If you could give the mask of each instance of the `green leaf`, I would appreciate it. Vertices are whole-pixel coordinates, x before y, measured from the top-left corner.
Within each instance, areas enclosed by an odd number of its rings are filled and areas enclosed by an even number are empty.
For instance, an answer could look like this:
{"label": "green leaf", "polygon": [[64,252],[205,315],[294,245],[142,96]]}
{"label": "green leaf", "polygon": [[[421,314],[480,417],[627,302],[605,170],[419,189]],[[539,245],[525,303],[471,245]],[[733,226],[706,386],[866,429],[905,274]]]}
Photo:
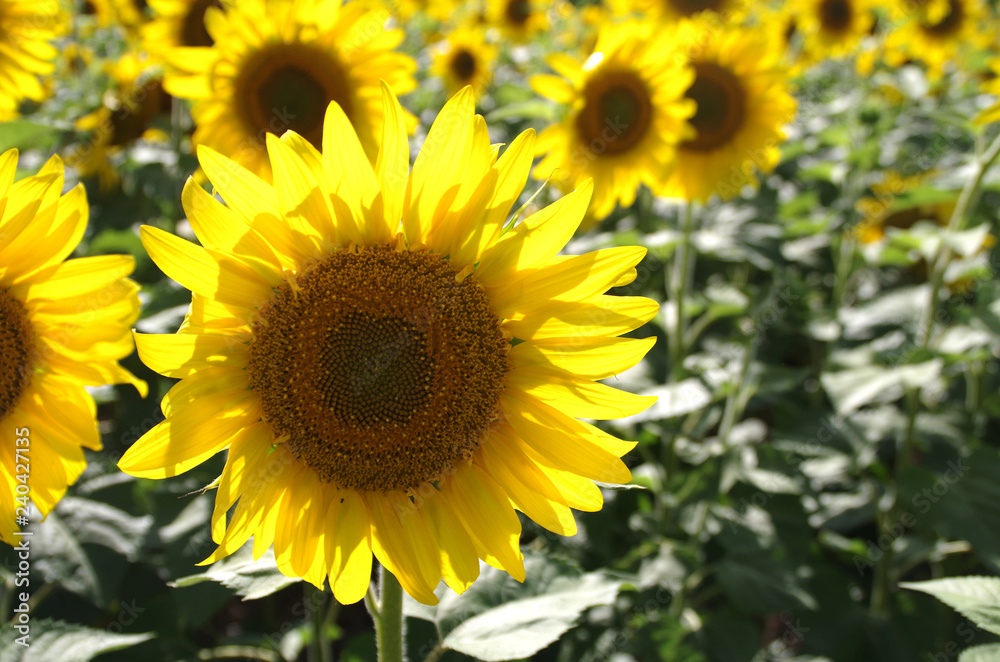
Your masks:
{"label": "green leaf", "polygon": [[968,576],[918,582],[900,582],[900,587],[927,593],[947,604],[984,629],[995,634],[1000,634],[1000,578],[981,576]]}
{"label": "green leaf", "polygon": [[252,555],[252,543],[248,543],[235,553],[214,564],[204,573],[182,577],[168,584],[173,587],[181,588],[207,581],[215,581],[233,590],[246,601],[260,599],[302,580],[285,576],[277,567],[274,559],[273,550],[269,549],[258,561],[254,561]]}
{"label": "green leaf", "polygon": [[1000,657],[1000,644],[986,644],[970,648],[962,652],[956,662],[996,662]]}
{"label": "green leaf", "polygon": [[520,585],[505,573],[491,568],[485,570],[475,584],[462,596],[446,593],[438,607],[437,620],[444,647],[490,662],[529,657],[553,643],[573,626],[584,611],[595,606],[611,604],[615,599],[624,581],[601,571],[583,574],[573,566],[541,555],[529,554],[525,556],[526,581]]}
{"label": "green leaf", "polygon": [[588,608],[613,602],[622,583],[621,579],[614,579],[598,572],[585,575],[571,582],[567,582],[557,590],[546,595],[510,602],[482,613],[464,622],[452,631],[443,641],[443,646],[489,662],[517,659],[531,656],[554,642],[574,625],[578,617]]}
{"label": "green leaf", "polygon": [[814,610],[818,608],[818,602],[804,589],[790,567],[759,557],[730,557],[721,561],[718,568],[718,581],[724,591],[743,612],[750,613],[761,613],[778,612],[788,609],[805,609]]}
{"label": "green leaf", "polygon": [[153,638],[153,633],[133,634],[119,634],[67,623],[61,621],[39,620],[30,623],[28,647],[17,644],[18,638],[23,635],[7,623],[0,628],[0,662],[88,662],[101,654],[130,647]]}
{"label": "green leaf", "polygon": [[42,125],[23,120],[0,123],[0,143],[4,150],[15,148],[26,150],[35,148],[47,150],[56,142],[61,132],[54,127]]}

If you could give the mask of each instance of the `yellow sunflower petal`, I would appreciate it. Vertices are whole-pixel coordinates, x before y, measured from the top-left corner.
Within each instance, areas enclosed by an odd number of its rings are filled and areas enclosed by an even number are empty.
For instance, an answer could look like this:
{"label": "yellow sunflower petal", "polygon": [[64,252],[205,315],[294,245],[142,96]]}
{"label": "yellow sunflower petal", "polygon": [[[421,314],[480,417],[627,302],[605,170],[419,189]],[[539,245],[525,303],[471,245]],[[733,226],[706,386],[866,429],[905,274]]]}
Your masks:
{"label": "yellow sunflower petal", "polygon": [[467,463],[458,467],[445,484],[442,491],[469,533],[483,548],[496,557],[503,569],[519,581],[524,581],[523,558],[520,551],[519,542],[521,527],[519,520],[502,488],[481,468],[472,463]]}
{"label": "yellow sunflower petal", "polygon": [[461,187],[464,171],[464,165],[472,145],[474,126],[474,96],[471,87],[466,87],[448,101],[434,122],[414,163],[407,186],[403,210],[403,226],[409,243],[423,244],[438,214],[447,210]]}
{"label": "yellow sunflower petal", "polygon": [[362,599],[366,593],[370,584],[373,558],[371,544],[371,520],[367,504],[357,493],[351,490],[339,490],[331,496],[326,523],[326,553],[329,565],[330,584],[337,600],[343,604],[352,604]]}
{"label": "yellow sunflower petal", "polygon": [[224,391],[204,396],[179,408],[170,419],[161,422],[132,445],[118,463],[119,468],[131,475],[148,478],[161,478],[174,476],[189,470],[228,446],[232,438],[260,417],[259,405],[248,391]]}
{"label": "yellow sunflower petal", "polygon": [[141,239],[149,255],[165,274],[194,292],[236,306],[253,309],[270,299],[272,283],[264,279],[269,276],[273,278],[277,275],[272,271],[263,274],[232,257],[198,246],[152,226],[143,226],[140,231]]}
{"label": "yellow sunflower petal", "polygon": [[554,466],[560,466],[575,473],[600,482],[617,483],[628,483],[632,476],[619,457],[633,447],[635,443],[626,443],[602,433],[593,427],[567,416],[527,395],[513,391],[507,391],[502,398],[503,406],[507,419],[517,434],[521,438]]}
{"label": "yellow sunflower petal", "polygon": [[440,578],[437,553],[433,545],[433,538],[420,511],[409,504],[402,495],[396,497],[373,492],[366,495],[372,518],[372,546],[374,554],[399,581],[406,592],[424,604],[433,605],[439,602],[433,591]]}
{"label": "yellow sunflower petal", "polygon": [[221,366],[225,365],[237,367],[245,366],[247,361],[247,342],[238,336],[215,334],[181,334],[177,335],[145,334],[135,333],[134,337],[138,353],[144,364],[160,374],[168,377],[179,378],[188,377],[200,369],[212,366]]}

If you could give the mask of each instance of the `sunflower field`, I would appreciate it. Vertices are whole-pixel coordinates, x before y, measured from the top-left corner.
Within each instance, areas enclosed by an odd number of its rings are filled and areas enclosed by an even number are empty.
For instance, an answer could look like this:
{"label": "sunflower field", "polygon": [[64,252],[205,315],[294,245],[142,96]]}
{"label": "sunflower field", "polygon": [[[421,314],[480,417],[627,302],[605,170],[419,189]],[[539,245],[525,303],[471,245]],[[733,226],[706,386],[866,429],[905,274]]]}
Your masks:
{"label": "sunflower field", "polygon": [[1000,16],[997,0],[160,0],[0,0],[0,662],[404,662],[537,660],[547,662],[986,662],[1000,660]]}

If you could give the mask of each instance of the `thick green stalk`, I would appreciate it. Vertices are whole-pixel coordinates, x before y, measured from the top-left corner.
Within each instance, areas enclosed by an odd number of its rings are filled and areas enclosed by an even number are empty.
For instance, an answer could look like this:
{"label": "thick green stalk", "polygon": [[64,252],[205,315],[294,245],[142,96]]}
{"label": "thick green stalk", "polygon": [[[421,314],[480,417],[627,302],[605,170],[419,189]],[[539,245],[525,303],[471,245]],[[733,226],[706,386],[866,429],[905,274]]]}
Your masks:
{"label": "thick green stalk", "polygon": [[686,353],[685,340],[687,323],[684,305],[687,298],[690,284],[690,273],[693,269],[694,259],[691,249],[691,237],[693,229],[693,202],[687,202],[682,213],[681,240],[676,252],[671,280],[671,292],[675,308],[675,318],[669,345],[671,353],[670,370],[670,382],[679,382],[683,375],[683,361]]}
{"label": "thick green stalk", "polygon": [[376,627],[378,658],[378,662],[404,662],[404,625],[402,611],[403,590],[399,582],[392,573],[382,567],[380,574],[380,597]]}

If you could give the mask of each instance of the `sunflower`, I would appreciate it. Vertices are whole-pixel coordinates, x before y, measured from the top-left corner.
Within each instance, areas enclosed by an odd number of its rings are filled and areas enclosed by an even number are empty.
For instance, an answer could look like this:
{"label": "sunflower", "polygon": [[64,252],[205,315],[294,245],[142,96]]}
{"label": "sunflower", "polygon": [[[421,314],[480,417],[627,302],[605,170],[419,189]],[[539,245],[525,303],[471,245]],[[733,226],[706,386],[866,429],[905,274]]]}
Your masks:
{"label": "sunflower", "polygon": [[215,42],[205,26],[205,14],[211,8],[223,9],[220,0],[149,0],[152,17],[141,29],[144,50],[162,60],[173,48],[182,48],[211,47]]}
{"label": "sunflower", "polygon": [[871,31],[875,20],[874,8],[869,0],[799,0],[795,6],[794,11],[798,19],[797,24],[802,33],[803,45],[803,58],[809,62],[817,62],[827,59],[835,59],[850,56],[857,52],[863,40]]}
{"label": "sunflower", "polygon": [[519,43],[527,42],[536,34],[546,29],[549,24],[546,13],[548,9],[552,7],[552,3],[535,0],[488,0],[485,20],[489,25],[499,28],[501,32],[507,39]]}
{"label": "sunflower", "polygon": [[633,22],[606,26],[599,34],[594,51],[583,64],[564,55],[551,56],[548,63],[563,76],[543,75],[532,77],[531,84],[539,94],[568,105],[568,110],[562,121],[545,129],[539,136],[537,152],[546,155],[534,170],[537,178],[551,177],[561,190],[571,190],[590,177],[594,180],[594,200],[590,211],[592,221],[607,217],[617,204],[631,206],[640,183],[658,189],[673,165],[678,141],[694,135],[685,120],[695,112],[694,104],[684,98],[684,91],[693,81],[693,71],[683,65],[683,58],[674,44],[676,31]]}
{"label": "sunflower", "polygon": [[398,95],[414,88],[415,61],[403,54],[391,50],[402,40],[402,31],[383,29],[388,13],[368,10],[356,3],[341,5],[340,0],[319,0],[313,4],[286,0],[248,0],[223,11],[211,7],[206,15],[207,30],[216,43],[211,47],[174,49],[169,55],[165,89],[176,97],[193,99],[194,143],[209,146],[265,177],[269,171],[265,142],[267,135],[293,130],[318,148],[322,137],[323,110],[330,101],[337,101],[355,126],[366,153],[373,161],[377,153],[382,119],[378,80],[385,80]]}
{"label": "sunflower", "polygon": [[[981,84],[981,91],[985,94],[990,94],[1000,97],[1000,56],[989,59],[988,64],[994,76]],[[986,124],[1000,120],[1000,101],[998,101],[989,108],[981,112],[974,120],[978,123]]]}
{"label": "sunflower", "polygon": [[205,146],[198,151],[202,167],[227,206],[189,180],[182,199],[202,248],[152,227],[142,228],[143,242],[156,264],[193,292],[190,310],[177,335],[135,335],[142,361],[163,375],[183,378],[162,401],[166,419],[128,450],[118,466],[135,477],[162,478],[180,474],[228,447],[228,460],[219,481],[211,531],[219,547],[204,563],[213,562],[239,549],[252,534],[257,558],[273,543],[278,567],[322,587],[327,576],[340,603],[361,600],[369,585],[373,554],[413,598],[432,605],[440,578],[460,593],[478,577],[479,558],[523,581],[517,509],[554,532],[570,536],[577,530],[570,509],[598,510],[603,500],[592,480],[627,483],[631,475],[619,458],[634,446],[574,417],[613,418],[644,410],[652,401],[596,383],[637,363],[655,341],[616,338],[654,316],[658,306],[648,298],[605,296],[606,289],[631,281],[645,248],[613,248],[577,256],[556,256],[581,221],[590,197],[590,183],[504,232],[506,218],[528,177],[534,145],[532,130],[517,137],[498,160],[469,87],[450,99],[433,125],[408,176],[408,145],[400,105],[387,86],[383,87],[385,131],[377,164],[373,169],[345,112],[333,102],[325,114],[322,154],[293,130],[267,140],[275,184],[271,185]]}
{"label": "sunflower", "polygon": [[862,244],[874,244],[884,239],[886,227],[907,229],[920,220],[933,218],[946,225],[954,205],[954,200],[931,205],[907,203],[907,199],[914,191],[924,187],[937,172],[930,170],[907,175],[894,170],[889,170],[882,173],[879,180],[871,184],[869,194],[862,197],[856,204],[856,209],[862,217],[853,229],[856,237]]}
{"label": "sunflower", "polygon": [[689,61],[695,72],[694,81],[686,91],[686,96],[697,104],[697,111],[690,120],[697,135],[681,142],[677,150],[677,160],[663,194],[700,202],[714,195],[724,198],[733,197],[744,185],[756,185],[756,172],[770,172],[780,159],[779,143],[785,138],[782,126],[792,120],[797,105],[788,90],[787,71],[781,63],[783,54],[779,44],[768,44],[747,31],[706,29],[696,22],[684,25],[686,33],[682,40],[688,47]]}
{"label": "sunflower", "polygon": [[170,111],[170,97],[163,90],[161,81],[155,70],[150,70],[148,59],[133,52],[125,54],[118,60],[107,65],[106,70],[114,84],[114,88],[105,92],[102,107],[76,121],[76,128],[89,133],[88,139],[72,147],[66,154],[67,162],[83,175],[97,175],[102,188],[109,188],[118,182],[118,175],[111,160],[125,148],[140,139],[161,140],[167,139],[161,130],[150,129],[150,123],[159,114]]}
{"label": "sunflower", "polygon": [[497,50],[496,46],[489,43],[483,30],[467,27],[460,27],[449,34],[434,57],[431,72],[444,80],[446,90],[450,96],[467,85],[471,85],[477,97],[483,93],[491,78]]}
{"label": "sunflower", "polygon": [[51,74],[58,51],[50,42],[64,30],[67,18],[57,0],[0,0],[0,122],[18,117],[18,106],[22,100],[40,101],[45,97],[46,91],[38,76]]}
{"label": "sunflower", "polygon": [[993,38],[993,30],[982,28],[988,17],[988,11],[980,0],[948,0],[944,2],[922,2],[908,19],[886,37],[883,59],[889,66],[898,67],[910,61],[917,60],[926,65],[929,76],[939,78],[949,66],[957,66],[960,56],[969,50],[986,46]]}
{"label": "sunflower", "polygon": [[[15,499],[23,478],[23,456],[30,458],[26,493],[45,517],[86,467],[83,448],[98,450],[102,447],[95,416],[95,403],[84,387],[131,382],[145,395],[145,385],[116,363],[134,350],[129,328],[139,315],[138,285],[126,278],[135,265],[131,256],[96,256],[65,261],[83,236],[89,212],[81,184],[62,195],[65,167],[55,155],[34,175],[13,183],[18,157],[16,149],[0,154],[0,425],[3,431],[0,447],[0,539],[13,544],[16,508],[26,506],[26,499]],[[19,463],[14,449],[27,446]],[[15,444],[13,434],[28,441]]]}
{"label": "sunflower", "polygon": [[657,20],[673,22],[688,19],[699,18],[717,24],[736,24],[741,23],[747,12],[747,0],[611,0],[610,4],[614,7],[615,13],[619,15],[635,14]]}

